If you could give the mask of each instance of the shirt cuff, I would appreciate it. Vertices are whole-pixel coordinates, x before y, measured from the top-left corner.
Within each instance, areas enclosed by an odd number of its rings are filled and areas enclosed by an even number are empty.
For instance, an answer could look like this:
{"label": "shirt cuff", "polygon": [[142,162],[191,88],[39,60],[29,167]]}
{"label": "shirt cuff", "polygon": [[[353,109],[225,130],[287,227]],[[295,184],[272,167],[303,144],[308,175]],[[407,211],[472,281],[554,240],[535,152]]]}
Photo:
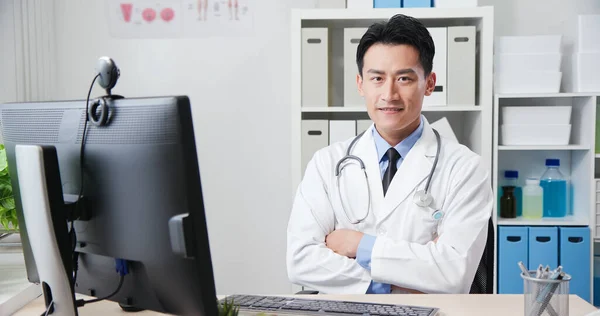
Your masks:
{"label": "shirt cuff", "polygon": [[357,255],[356,259],[359,264],[364,268],[369,271],[371,271],[371,260],[372,250],[376,241],[376,237],[368,234],[364,234],[359,244],[357,251]]}
{"label": "shirt cuff", "polygon": [[371,283],[365,294],[390,294],[391,292],[391,286],[390,284],[380,283],[372,281],[371,282]]}

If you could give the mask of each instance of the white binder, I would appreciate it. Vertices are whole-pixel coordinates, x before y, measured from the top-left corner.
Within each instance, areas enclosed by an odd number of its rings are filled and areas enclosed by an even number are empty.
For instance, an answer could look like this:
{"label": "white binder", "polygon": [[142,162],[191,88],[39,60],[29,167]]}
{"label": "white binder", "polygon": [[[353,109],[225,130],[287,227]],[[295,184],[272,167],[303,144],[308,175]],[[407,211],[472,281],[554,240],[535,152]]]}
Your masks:
{"label": "white binder", "polygon": [[436,73],[436,86],[433,93],[429,96],[424,96],[423,106],[443,106],[447,105],[447,27],[435,27],[433,28],[428,28],[435,45],[435,54],[433,60],[433,67],[432,71]]}
{"label": "white binder", "polygon": [[365,106],[364,99],[359,94],[356,81],[356,77],[358,73],[358,70],[356,62],[356,57],[358,45],[362,36],[368,30],[365,28],[345,28],[344,31],[344,107],[350,107]]}
{"label": "white binder", "polygon": [[475,81],[476,71],[475,67],[476,63],[476,30],[475,26],[458,26],[456,27],[448,27],[448,41],[447,45],[448,49],[447,82],[447,104],[454,105],[475,105]]}
{"label": "white binder", "polygon": [[308,162],[312,159],[314,153],[323,148],[328,146],[329,137],[328,130],[328,120],[302,120],[301,125],[302,132],[301,141],[301,154],[302,174],[304,175]]}
{"label": "white binder", "polygon": [[324,107],[328,106],[328,28],[302,28],[302,83],[302,106],[317,107]]}
{"label": "white binder", "polygon": [[316,0],[316,8],[346,8],[346,0]]}
{"label": "white binder", "polygon": [[339,142],[345,141],[352,137],[356,136],[356,120],[330,120],[329,123],[329,145]]}
{"label": "white binder", "polygon": [[347,0],[347,8],[353,9],[356,8],[373,8],[373,0]]}

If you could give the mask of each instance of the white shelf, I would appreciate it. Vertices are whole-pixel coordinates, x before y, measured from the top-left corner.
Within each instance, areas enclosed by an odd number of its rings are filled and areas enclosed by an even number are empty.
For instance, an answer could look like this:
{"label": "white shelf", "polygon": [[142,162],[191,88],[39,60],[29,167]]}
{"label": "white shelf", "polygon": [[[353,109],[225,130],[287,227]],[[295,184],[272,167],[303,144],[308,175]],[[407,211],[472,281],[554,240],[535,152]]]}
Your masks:
{"label": "white shelf", "polygon": [[590,150],[590,146],[584,145],[532,145],[528,146],[524,145],[500,145],[497,150],[507,150],[505,151],[511,150],[515,151],[522,150]]}
{"label": "white shelf", "polygon": [[600,92],[593,93],[589,92],[575,93],[567,92],[569,93],[563,92],[565,93],[525,93],[503,94],[496,94],[496,97],[503,99],[510,98],[550,98],[571,97],[583,97],[600,96]]}
{"label": "white shelf", "polygon": [[595,158],[600,158],[600,154],[595,154]]}
{"label": "white shelf", "polygon": [[589,226],[589,219],[570,216],[567,216],[562,218],[552,218],[530,219],[526,219],[522,217],[518,217],[514,219],[498,218],[497,223],[499,225],[507,225],[530,226]]}
{"label": "white shelf", "polygon": [[[304,113],[367,113],[366,107],[351,107],[335,106],[327,107],[324,106],[320,107],[302,107],[301,110]],[[478,106],[468,105],[463,106],[459,105],[453,105],[449,106],[437,106],[423,107],[421,112],[480,112],[482,107]]]}
{"label": "white shelf", "polygon": [[492,7],[476,7],[472,8],[367,8],[321,9],[316,10],[310,9],[298,9],[294,10],[298,14],[297,18],[304,20],[366,20],[379,19],[383,18],[387,19],[396,14],[400,13],[424,20],[439,20],[450,19],[454,20],[461,19],[470,19],[488,17],[493,17],[493,11]]}

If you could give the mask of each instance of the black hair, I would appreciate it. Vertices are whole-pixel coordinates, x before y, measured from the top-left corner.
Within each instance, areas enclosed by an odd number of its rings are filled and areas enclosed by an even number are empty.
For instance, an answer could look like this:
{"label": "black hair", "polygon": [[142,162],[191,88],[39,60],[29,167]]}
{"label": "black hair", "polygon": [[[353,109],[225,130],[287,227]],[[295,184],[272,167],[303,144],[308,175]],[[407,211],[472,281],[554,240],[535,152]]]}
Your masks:
{"label": "black hair", "polygon": [[433,40],[428,30],[418,19],[401,14],[396,14],[386,22],[379,22],[371,25],[361,39],[357,49],[356,60],[360,76],[362,77],[362,70],[364,63],[364,56],[369,48],[377,43],[391,45],[398,45],[405,44],[413,46],[419,52],[419,60],[424,71],[426,77],[431,73],[433,65],[433,58],[435,54],[435,48]]}

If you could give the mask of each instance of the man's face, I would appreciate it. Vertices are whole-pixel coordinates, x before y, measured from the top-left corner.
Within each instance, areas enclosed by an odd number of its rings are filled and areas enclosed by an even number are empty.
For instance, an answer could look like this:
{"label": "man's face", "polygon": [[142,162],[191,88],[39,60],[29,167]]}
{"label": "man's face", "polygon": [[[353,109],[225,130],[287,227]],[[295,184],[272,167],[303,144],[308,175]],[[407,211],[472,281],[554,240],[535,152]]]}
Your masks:
{"label": "man's face", "polygon": [[359,92],[365,99],[369,116],[380,132],[391,133],[404,130],[420,119],[420,115],[424,96],[429,95],[434,91],[436,77],[433,72],[425,78],[424,70],[419,61],[419,52],[411,45],[390,45],[377,43],[369,48],[364,57],[363,76],[357,75],[357,81]]}

